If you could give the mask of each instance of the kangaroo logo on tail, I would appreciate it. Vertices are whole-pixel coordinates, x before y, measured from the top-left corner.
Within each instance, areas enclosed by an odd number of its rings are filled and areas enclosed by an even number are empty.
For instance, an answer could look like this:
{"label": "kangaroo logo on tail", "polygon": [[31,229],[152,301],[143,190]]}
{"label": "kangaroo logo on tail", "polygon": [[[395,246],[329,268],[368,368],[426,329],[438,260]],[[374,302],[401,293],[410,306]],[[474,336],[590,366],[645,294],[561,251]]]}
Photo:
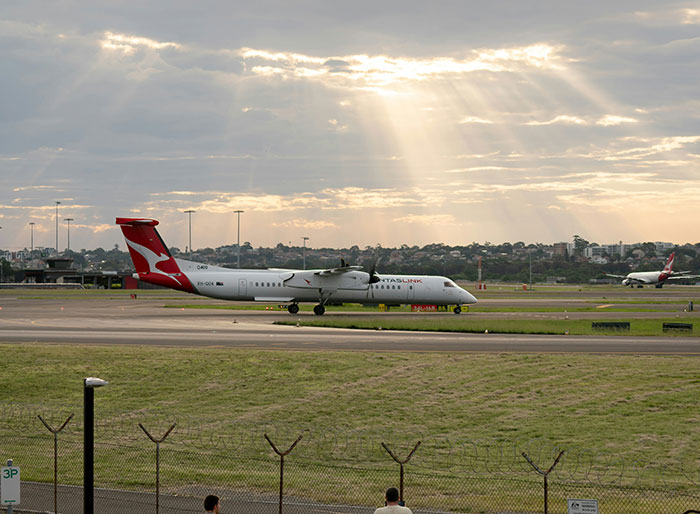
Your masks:
{"label": "kangaroo logo on tail", "polygon": [[139,279],[145,282],[188,292],[196,292],[188,278],[180,269],[176,261],[172,256],[155,228],[159,224],[157,220],[142,218],[117,218],[116,222],[121,228],[124,236],[135,268]]}
{"label": "kangaroo logo on tail", "polygon": [[674,251],[669,257],[663,270],[664,274],[665,273],[671,274],[672,272],[673,265],[675,256],[675,252]]}

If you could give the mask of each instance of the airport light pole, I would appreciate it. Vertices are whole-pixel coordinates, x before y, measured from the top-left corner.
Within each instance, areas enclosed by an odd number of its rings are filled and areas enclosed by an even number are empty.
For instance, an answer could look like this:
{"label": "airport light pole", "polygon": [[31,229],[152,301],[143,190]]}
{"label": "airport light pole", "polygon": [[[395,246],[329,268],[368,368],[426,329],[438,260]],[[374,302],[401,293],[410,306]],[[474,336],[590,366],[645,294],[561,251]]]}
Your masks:
{"label": "airport light pole", "polygon": [[192,230],[191,215],[197,211],[190,209],[189,210],[185,210],[184,213],[187,213],[189,218],[189,247],[188,245],[189,251],[189,257],[191,260],[192,247],[192,243],[191,234]]}
{"label": "airport light pole", "polygon": [[309,240],[309,237],[304,236],[302,237],[303,241],[303,269],[306,270],[306,241]]}
{"label": "airport light pole", "polygon": [[34,227],[35,223],[33,222],[29,222],[30,228],[30,234],[31,250],[33,253],[34,247]]}
{"label": "airport light pole", "polygon": [[236,210],[233,212],[237,214],[237,227],[238,225],[237,234],[237,268],[241,269],[240,268],[240,214],[244,212],[243,210]]}
{"label": "airport light pole", "polygon": [[62,203],[59,201],[55,201],[56,206],[55,209],[55,220],[56,232],[56,236],[55,249],[57,255],[58,253],[58,249],[59,245],[58,238],[59,227],[58,206]]}
{"label": "airport light pole", "polygon": [[109,383],[96,377],[89,377],[84,379],[84,483],[83,487],[84,499],[84,503],[83,514],[94,514],[94,388],[106,385]]}
{"label": "airport light pole", "polygon": [[69,256],[70,252],[70,223],[75,220],[72,218],[67,218],[63,220],[68,223],[67,224],[67,253]]}
{"label": "airport light pole", "polygon": [[[4,282],[4,256],[1,260],[0,258],[0,283]],[[1,229],[2,229],[1,225],[0,228]]]}

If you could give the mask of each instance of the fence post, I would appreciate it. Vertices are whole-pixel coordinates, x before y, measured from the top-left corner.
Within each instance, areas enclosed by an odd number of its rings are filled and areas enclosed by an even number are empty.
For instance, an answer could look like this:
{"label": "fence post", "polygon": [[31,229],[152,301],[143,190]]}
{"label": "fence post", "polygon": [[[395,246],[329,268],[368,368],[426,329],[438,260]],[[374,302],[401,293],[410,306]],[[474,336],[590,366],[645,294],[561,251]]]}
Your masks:
{"label": "fence post", "polygon": [[276,454],[280,456],[280,476],[279,499],[279,514],[282,514],[283,504],[283,487],[284,465],[284,457],[290,453],[294,449],[297,444],[302,438],[304,434],[300,434],[294,443],[284,452],[280,452],[268,436],[267,434],[263,434],[265,438],[271,446],[273,450]]}
{"label": "fence post", "polygon": [[548,476],[553,470],[565,452],[563,449],[556,458],[553,463],[547,471],[543,471],[538,468],[525,452],[522,452],[521,454],[533,468],[537,473],[544,477],[544,514],[548,514]]}
{"label": "fence post", "polygon": [[66,426],[70,422],[74,415],[74,413],[72,413],[61,426],[57,429],[55,429],[48,424],[42,417],[41,414],[37,416],[47,429],[53,434],[54,442],[54,513],[57,514],[58,510],[57,509],[57,447],[58,433],[62,431]]}
{"label": "fence post", "polygon": [[156,514],[159,514],[159,498],[160,466],[159,451],[160,443],[164,441],[177,424],[178,423],[173,423],[170,427],[160,439],[157,439],[152,436],[140,422],[138,425],[147,436],[150,440],[156,444]]}
{"label": "fence post", "polygon": [[392,452],[384,442],[381,443],[382,447],[385,449],[395,462],[399,463],[400,467],[400,485],[399,490],[400,494],[399,498],[403,503],[404,499],[403,494],[404,486],[403,488],[404,478],[404,464],[408,463],[414,453],[417,449],[421,443],[420,439],[405,459],[401,460]]}

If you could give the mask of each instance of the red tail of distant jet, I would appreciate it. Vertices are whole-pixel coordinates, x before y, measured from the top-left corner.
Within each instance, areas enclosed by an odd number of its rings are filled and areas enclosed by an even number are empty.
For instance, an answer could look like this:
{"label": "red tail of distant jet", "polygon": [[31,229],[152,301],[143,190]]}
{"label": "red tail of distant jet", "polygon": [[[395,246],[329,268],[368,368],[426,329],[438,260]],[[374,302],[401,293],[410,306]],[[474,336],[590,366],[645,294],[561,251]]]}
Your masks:
{"label": "red tail of distant jet", "polygon": [[669,257],[663,269],[662,273],[666,274],[670,276],[673,272],[672,271],[675,255],[674,251]]}
{"label": "red tail of distant jet", "polygon": [[140,280],[150,283],[170,288],[192,293],[196,292],[188,279],[181,271],[176,261],[172,256],[155,228],[158,224],[158,220],[137,218],[117,218],[116,222],[121,228],[129,249],[130,254]]}

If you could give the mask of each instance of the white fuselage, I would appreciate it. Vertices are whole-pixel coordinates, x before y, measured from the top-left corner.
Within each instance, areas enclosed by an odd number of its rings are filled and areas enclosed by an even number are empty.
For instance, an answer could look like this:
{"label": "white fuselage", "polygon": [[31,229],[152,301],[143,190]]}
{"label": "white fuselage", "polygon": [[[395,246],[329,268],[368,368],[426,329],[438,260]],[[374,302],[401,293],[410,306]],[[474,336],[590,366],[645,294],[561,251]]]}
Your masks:
{"label": "white fuselage", "polygon": [[635,272],[629,273],[623,281],[623,285],[629,285],[633,283],[655,285],[664,282],[668,278],[669,274],[667,273],[656,271],[649,271],[647,272]]}
{"label": "white fuselage", "polygon": [[380,275],[380,280],[372,285],[367,283],[368,273],[360,271],[350,271],[337,275],[318,274],[311,270],[243,270],[223,268],[184,260],[176,259],[179,268],[185,274],[199,294],[219,299],[239,301],[298,302],[315,302],[381,304],[414,304],[459,305],[476,303],[476,298],[447,278],[438,276],[406,275]]}

